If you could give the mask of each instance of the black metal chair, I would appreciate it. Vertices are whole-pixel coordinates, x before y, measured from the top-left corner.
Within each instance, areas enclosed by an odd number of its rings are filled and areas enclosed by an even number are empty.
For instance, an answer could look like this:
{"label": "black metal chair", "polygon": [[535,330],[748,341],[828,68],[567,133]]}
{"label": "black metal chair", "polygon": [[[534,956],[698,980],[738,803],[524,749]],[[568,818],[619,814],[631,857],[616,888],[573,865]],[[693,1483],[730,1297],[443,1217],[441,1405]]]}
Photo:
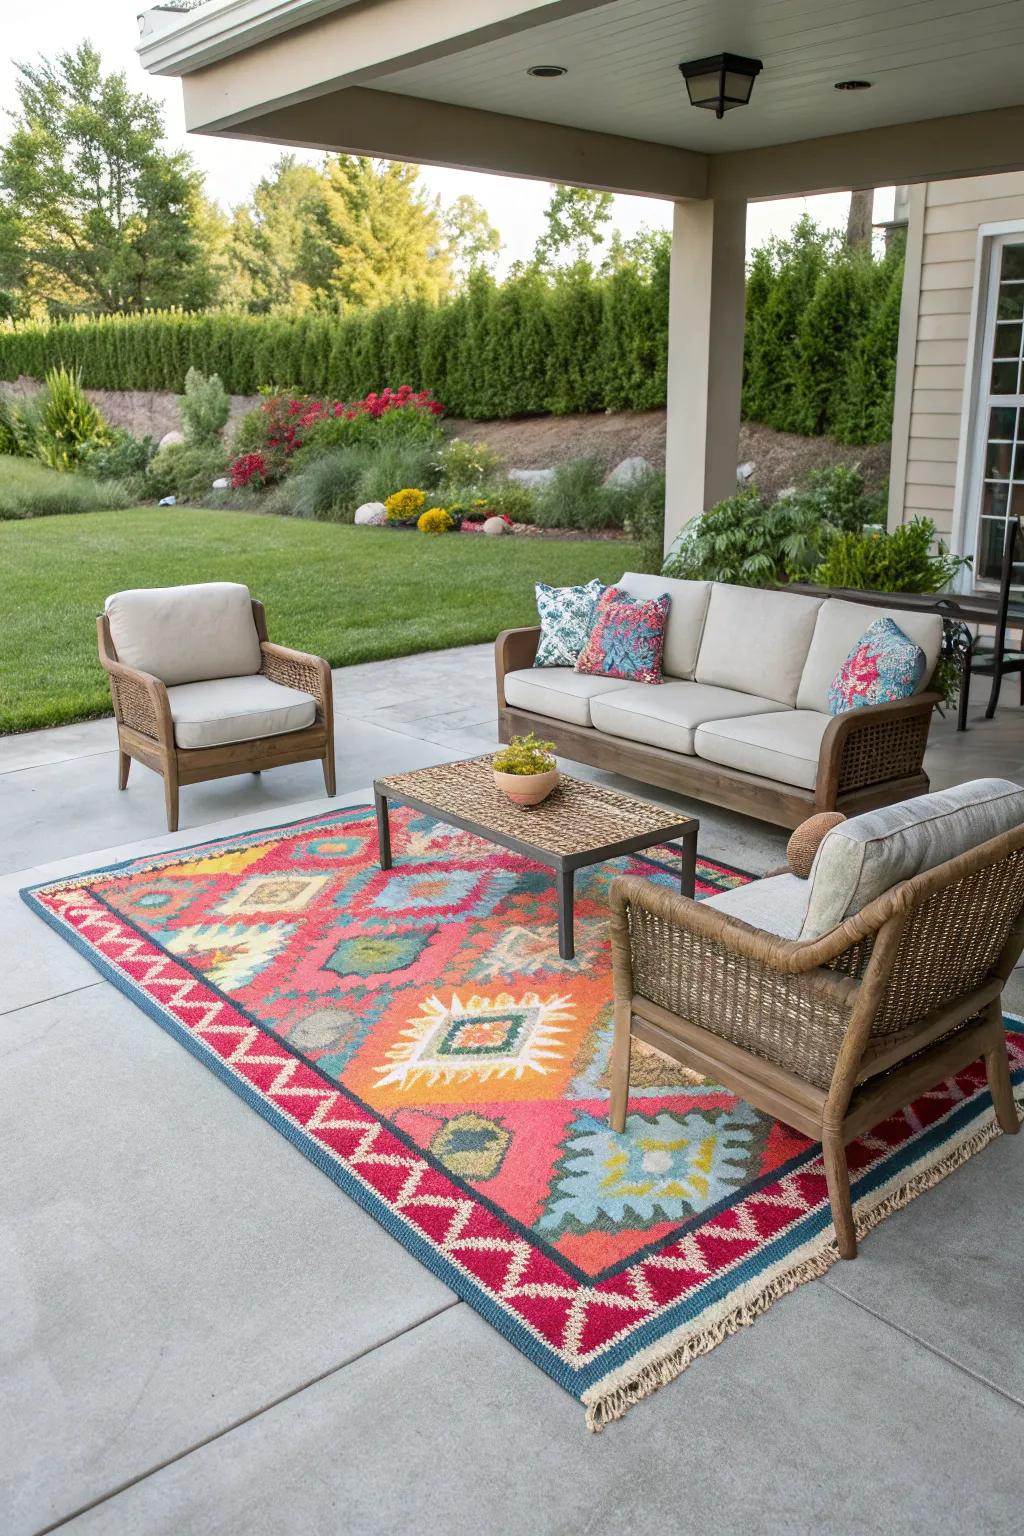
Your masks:
{"label": "black metal chair", "polygon": [[994,634],[976,638],[962,675],[958,727],[963,730],[966,722],[970,684],[975,673],[992,677],[992,684],[984,718],[992,720],[997,706],[1003,677],[1015,673],[1020,675],[1020,702],[1024,706],[1024,632],[1020,648],[1007,647],[1006,635],[1009,603],[1014,582],[1015,566],[1022,564],[1020,519],[1012,516],[1007,523],[1002,558],[1000,584]]}

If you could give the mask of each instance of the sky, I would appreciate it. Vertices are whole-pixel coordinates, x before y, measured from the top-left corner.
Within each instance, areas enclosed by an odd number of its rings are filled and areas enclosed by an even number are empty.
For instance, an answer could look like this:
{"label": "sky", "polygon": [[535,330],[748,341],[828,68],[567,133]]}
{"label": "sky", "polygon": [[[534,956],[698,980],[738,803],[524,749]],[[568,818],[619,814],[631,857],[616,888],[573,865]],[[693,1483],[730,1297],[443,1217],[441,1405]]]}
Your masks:
{"label": "sky", "polygon": [[[187,148],[206,177],[206,192],[227,210],[246,199],[253,184],[268,171],[280,152],[275,146],[214,139],[185,132],[179,80],[145,74],[135,51],[138,39],[137,13],[145,7],[145,0],[50,0],[24,4],[3,0],[4,15],[0,33],[0,105],[9,111],[16,105],[16,63],[72,48],[87,38],[99,49],[106,69],[124,71],[132,88],[145,91],[164,105],[169,145]],[[466,192],[482,203],[505,243],[498,264],[499,277],[513,261],[529,259],[543,224],[543,211],[551,193],[547,183],[425,166],[422,180],[445,203]],[[849,195],[781,200],[749,205],[747,233],[748,250],[762,244],[771,234],[785,235],[805,211],[827,227],[845,224]],[[612,223],[628,238],[642,228],[668,228],[671,222],[671,203],[647,198],[617,196]],[[891,193],[886,208],[884,191],[876,196],[876,218],[891,217]],[[9,117],[0,117],[0,139],[7,137]]]}

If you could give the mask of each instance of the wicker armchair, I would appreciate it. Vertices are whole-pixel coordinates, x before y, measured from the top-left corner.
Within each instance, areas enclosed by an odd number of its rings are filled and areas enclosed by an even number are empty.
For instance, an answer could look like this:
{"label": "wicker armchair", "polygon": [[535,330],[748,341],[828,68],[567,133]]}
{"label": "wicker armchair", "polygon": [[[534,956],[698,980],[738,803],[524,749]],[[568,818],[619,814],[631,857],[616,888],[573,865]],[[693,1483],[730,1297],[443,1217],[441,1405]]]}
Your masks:
{"label": "wicker armchair", "polygon": [[858,1249],[844,1145],[971,1061],[983,1056],[999,1126],[1009,1134],[1020,1128],[1011,1084],[1000,1000],[1003,987],[1024,946],[1024,826],[1017,826],[890,889],[821,937],[803,940],[783,938],[637,877],[617,877],[611,888],[615,1023],[611,1063],[610,1123],[619,1132],[625,1128],[632,1036],[731,1089],[756,1106],[822,1143],[839,1253],[853,1259]]}
{"label": "wicker armchair", "polygon": [[[161,676],[119,658],[112,634],[110,605],[97,619],[99,658],[109,677],[118,735],[118,789],[125,790],[133,758],[163,777],[168,830],[178,830],[179,786],[304,761],[321,760],[327,795],[336,794],[332,684],[329,664],[321,658],[268,642],[264,607],[244,589],[220,583],[208,586],[119,594],[127,598],[158,598],[173,613],[175,593],[185,594],[183,631],[194,620],[207,591],[216,596],[228,593],[236,634],[227,636],[226,652],[240,639],[244,658],[224,678],[211,676],[224,634],[212,634],[207,648],[213,655],[195,683],[184,680],[179,669]],[[161,645],[143,641],[133,634],[133,654],[159,654]],[[218,687],[221,713],[208,695],[196,706],[196,689]],[[177,658],[176,647],[164,635],[163,654]],[[182,634],[182,649],[190,637],[192,654],[196,651],[195,637]],[[233,707],[231,698],[245,689],[245,699]],[[277,687],[263,689],[257,678]],[[129,634],[121,618],[122,636]]]}

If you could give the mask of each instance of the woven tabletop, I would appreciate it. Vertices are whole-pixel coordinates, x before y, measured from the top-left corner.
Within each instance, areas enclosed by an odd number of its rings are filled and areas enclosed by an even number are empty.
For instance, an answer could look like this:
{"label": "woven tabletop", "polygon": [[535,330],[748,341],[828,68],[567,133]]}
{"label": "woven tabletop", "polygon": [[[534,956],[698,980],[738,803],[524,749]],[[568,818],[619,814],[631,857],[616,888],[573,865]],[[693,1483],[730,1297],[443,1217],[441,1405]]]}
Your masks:
{"label": "woven tabletop", "polygon": [[691,821],[685,815],[636,799],[609,788],[563,774],[554,792],[537,807],[517,807],[494,784],[491,754],[377,779],[374,788],[388,798],[417,800],[437,810],[442,819],[447,812],[477,825],[484,836],[489,832],[511,837],[555,855],[574,855],[650,833],[653,842],[659,833],[675,836]]}

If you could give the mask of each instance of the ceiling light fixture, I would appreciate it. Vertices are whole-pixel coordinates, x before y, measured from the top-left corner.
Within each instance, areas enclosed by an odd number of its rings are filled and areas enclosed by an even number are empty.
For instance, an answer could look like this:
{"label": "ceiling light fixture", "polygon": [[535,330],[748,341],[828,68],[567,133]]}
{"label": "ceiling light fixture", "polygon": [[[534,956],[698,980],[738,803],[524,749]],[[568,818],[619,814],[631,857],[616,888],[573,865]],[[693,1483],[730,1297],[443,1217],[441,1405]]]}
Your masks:
{"label": "ceiling light fixture", "polygon": [[679,64],[679,68],[684,77],[691,105],[714,111],[717,118],[721,119],[725,112],[749,103],[754,80],[763,68],[762,61],[728,53],[717,55]]}
{"label": "ceiling light fixture", "polygon": [[860,91],[870,89],[873,83],[865,80],[854,79],[835,82],[834,89],[841,91]]}
{"label": "ceiling light fixture", "polygon": [[539,64],[529,67],[526,71],[528,75],[543,79],[556,78],[566,75],[568,71],[565,67],[553,64]]}

